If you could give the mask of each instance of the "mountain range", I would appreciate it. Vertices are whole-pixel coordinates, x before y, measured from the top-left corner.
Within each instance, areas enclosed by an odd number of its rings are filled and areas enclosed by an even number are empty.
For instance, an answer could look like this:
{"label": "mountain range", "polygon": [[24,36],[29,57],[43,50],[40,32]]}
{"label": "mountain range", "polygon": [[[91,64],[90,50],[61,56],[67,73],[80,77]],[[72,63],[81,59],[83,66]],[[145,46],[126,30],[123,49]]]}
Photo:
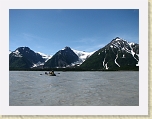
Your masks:
{"label": "mountain range", "polygon": [[10,70],[21,69],[42,68],[40,69],[57,68],[76,68],[74,67],[80,68],[86,70],[121,70],[125,69],[129,70],[134,69],[138,67],[139,59],[139,44],[129,42],[118,37],[112,40],[112,41],[102,48],[93,52],[89,52],[79,51],[71,48],[67,46],[63,49],[56,52],[53,56],[48,55],[44,55],[46,54],[40,52],[36,52],[27,47],[20,47],[15,50],[16,51],[10,52],[9,50],[9,66]]}
{"label": "mountain range", "polygon": [[[12,69],[22,69],[39,68],[60,68],[73,66],[82,64],[83,61],[90,56],[93,52],[89,53],[89,52],[80,51],[72,49],[69,47],[65,47],[64,49],[60,50],[54,55],[53,56],[44,54],[44,53],[39,52],[35,52],[29,48],[27,47],[20,47],[13,51],[9,51],[9,68]],[[34,61],[30,60],[33,59]]]}

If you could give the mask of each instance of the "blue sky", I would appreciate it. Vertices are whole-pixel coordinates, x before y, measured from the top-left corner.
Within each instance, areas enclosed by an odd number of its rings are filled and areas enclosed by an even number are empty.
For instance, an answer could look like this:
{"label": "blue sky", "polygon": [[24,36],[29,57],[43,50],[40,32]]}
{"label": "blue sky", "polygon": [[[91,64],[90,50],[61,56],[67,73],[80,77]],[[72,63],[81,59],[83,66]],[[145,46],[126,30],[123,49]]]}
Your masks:
{"label": "blue sky", "polygon": [[51,55],[55,54],[59,50],[63,49],[66,45],[74,49],[83,51],[90,52],[97,50],[101,48],[107,44],[113,39],[117,36],[131,42],[139,43],[139,9],[80,9],[52,9],[48,10],[48,9],[41,10],[43,9],[9,9],[9,49],[13,52],[16,48],[25,46],[35,51],[40,52]]}

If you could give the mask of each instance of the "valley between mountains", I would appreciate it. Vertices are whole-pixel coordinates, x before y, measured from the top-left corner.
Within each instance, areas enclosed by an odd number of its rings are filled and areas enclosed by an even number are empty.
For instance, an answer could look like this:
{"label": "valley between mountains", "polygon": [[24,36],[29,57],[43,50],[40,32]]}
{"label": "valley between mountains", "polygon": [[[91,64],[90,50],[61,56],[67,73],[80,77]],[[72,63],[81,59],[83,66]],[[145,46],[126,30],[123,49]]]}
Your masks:
{"label": "valley between mountains", "polygon": [[105,70],[109,71],[112,70],[139,70],[139,44],[131,42],[129,42],[118,37],[114,39],[109,43],[105,46],[92,52],[79,51],[66,46],[65,48],[58,51],[52,56],[43,54],[43,53],[34,51],[28,47],[20,47],[16,49],[16,50],[9,53],[9,69],[12,70],[48,70],[52,69],[61,70]]}

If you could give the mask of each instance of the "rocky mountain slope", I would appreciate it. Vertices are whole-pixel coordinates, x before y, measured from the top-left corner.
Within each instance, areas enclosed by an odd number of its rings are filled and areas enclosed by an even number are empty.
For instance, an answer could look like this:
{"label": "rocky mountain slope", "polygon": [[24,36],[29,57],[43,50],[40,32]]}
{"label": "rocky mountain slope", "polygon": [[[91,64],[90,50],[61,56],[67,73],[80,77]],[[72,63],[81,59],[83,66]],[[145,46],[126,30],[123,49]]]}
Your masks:
{"label": "rocky mountain slope", "polygon": [[44,64],[44,68],[56,68],[67,67],[71,65],[71,63],[73,63],[79,61],[79,57],[72,51],[70,47],[65,47],[64,49],[60,50],[54,55],[53,55],[51,59],[50,59]]}
{"label": "rocky mountain slope", "polygon": [[20,47],[18,48],[14,51],[9,54],[9,67],[15,69],[15,68],[19,69],[30,68],[35,66],[40,65],[40,64],[45,62],[45,60],[40,54],[35,52],[29,48],[27,47]]}
{"label": "rocky mountain slope", "polygon": [[114,39],[108,44],[104,47],[100,49],[97,51],[92,55],[84,62],[82,64],[80,67],[86,69],[99,69],[103,70],[124,69],[129,69],[136,68],[138,66],[139,58],[139,44],[133,43],[131,43],[118,37],[117,37]]}

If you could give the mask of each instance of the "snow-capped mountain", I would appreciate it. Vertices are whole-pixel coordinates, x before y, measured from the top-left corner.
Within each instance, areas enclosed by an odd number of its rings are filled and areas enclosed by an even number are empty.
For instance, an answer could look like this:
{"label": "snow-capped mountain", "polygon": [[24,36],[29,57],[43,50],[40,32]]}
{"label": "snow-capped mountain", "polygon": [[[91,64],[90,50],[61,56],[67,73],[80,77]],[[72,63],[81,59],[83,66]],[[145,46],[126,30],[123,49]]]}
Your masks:
{"label": "snow-capped mountain", "polygon": [[9,54],[9,64],[10,68],[20,68],[18,69],[23,68],[29,68],[36,67],[40,65],[43,65],[45,61],[41,55],[35,52],[29,48],[27,47],[20,47],[18,48],[14,51]]}
{"label": "snow-capped mountain", "polygon": [[47,61],[44,65],[45,68],[56,68],[60,67],[58,68],[67,67],[71,66],[72,63],[79,61],[79,58],[70,47],[65,47],[64,49],[60,50],[56,53],[54,53],[56,54],[52,56],[52,58]]}
{"label": "snow-capped mountain", "polygon": [[[118,48],[118,51],[122,50],[123,51],[128,53],[132,55],[133,58],[138,62],[139,62],[139,44],[131,42],[129,42],[125,40],[118,37],[116,39],[112,40],[110,44],[109,44],[111,48]],[[125,54],[123,54],[123,58],[125,58]],[[136,65],[138,66],[140,64],[137,63]],[[119,65],[117,62],[116,64],[119,66]]]}
{"label": "snow-capped mountain", "polygon": [[134,67],[139,66],[139,44],[135,43],[129,42],[118,37],[117,37],[114,39],[108,44],[104,47],[100,49],[97,51],[92,55],[84,62],[83,63],[80,67],[82,68],[89,69],[99,69],[104,70],[121,69],[127,69],[136,68]]}

